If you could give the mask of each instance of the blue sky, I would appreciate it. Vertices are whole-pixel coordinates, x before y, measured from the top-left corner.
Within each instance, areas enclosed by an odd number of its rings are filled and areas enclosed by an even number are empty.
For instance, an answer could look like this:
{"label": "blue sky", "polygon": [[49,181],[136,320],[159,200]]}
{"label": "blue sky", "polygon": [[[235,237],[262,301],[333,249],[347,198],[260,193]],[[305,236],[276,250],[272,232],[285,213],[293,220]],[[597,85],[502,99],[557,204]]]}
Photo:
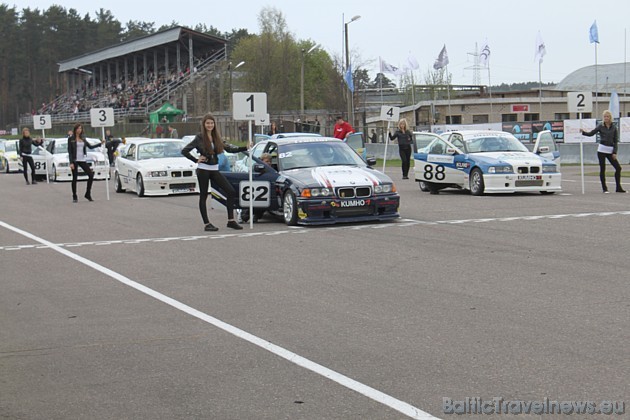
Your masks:
{"label": "blue sky", "polygon": [[537,32],[540,31],[547,50],[541,69],[542,82],[559,82],[572,71],[595,63],[595,49],[588,36],[590,26],[597,19],[600,42],[597,48],[597,64],[618,63],[628,59],[626,33],[630,31],[630,2],[626,0],[610,0],[597,7],[595,2],[582,0],[556,1],[531,0],[527,2],[445,0],[438,2],[403,0],[388,3],[368,0],[320,0],[313,2],[294,0],[279,0],[264,2],[249,0],[235,0],[224,2],[189,0],[180,4],[170,2],[109,0],[102,6],[79,0],[52,1],[44,0],[4,2],[20,10],[27,7],[45,10],[53,4],[75,9],[82,15],[89,13],[92,17],[99,8],[109,9],[121,23],[136,20],[155,22],[157,27],[175,21],[184,26],[192,27],[201,22],[224,31],[245,27],[251,33],[259,33],[258,14],[264,6],[275,7],[283,13],[289,29],[297,39],[310,39],[335,56],[341,56],[343,45],[343,22],[358,14],[360,19],[349,24],[349,43],[355,66],[362,65],[374,76],[378,70],[379,56],[391,65],[402,66],[410,54],[419,62],[420,69],[414,72],[415,81],[421,83],[445,43],[450,63],[448,67],[455,84],[472,84],[475,47],[480,51],[486,38],[491,51],[489,69],[479,71],[481,84],[488,84],[489,76],[492,84],[534,81],[539,80],[538,65],[534,58]]}

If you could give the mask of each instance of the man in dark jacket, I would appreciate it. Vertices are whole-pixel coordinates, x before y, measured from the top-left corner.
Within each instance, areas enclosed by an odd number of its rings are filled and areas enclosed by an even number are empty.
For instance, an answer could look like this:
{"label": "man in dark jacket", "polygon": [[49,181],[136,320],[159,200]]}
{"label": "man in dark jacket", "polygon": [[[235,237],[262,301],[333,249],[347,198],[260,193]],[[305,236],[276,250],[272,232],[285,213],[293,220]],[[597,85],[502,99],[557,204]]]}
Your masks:
{"label": "man in dark jacket", "polygon": [[31,176],[32,184],[37,184],[35,177],[35,169],[34,162],[32,156],[32,148],[33,144],[39,146],[43,144],[43,140],[41,139],[33,140],[30,136],[30,132],[29,128],[25,127],[22,131],[22,137],[19,141],[19,155],[22,159],[23,165],[23,172],[25,180],[27,185],[29,185],[28,174],[28,170],[27,165],[30,165],[31,171]]}

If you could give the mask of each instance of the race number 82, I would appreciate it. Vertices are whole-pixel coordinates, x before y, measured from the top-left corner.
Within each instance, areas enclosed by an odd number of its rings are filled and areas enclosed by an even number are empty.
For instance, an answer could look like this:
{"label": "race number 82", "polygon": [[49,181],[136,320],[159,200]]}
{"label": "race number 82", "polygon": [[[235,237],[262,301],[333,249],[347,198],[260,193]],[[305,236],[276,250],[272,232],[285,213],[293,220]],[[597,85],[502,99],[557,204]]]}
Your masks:
{"label": "race number 82", "polygon": [[248,207],[253,197],[253,207],[270,207],[270,183],[263,181],[253,181],[250,189],[250,183],[247,181],[241,181],[239,185],[239,203],[240,207]]}
{"label": "race number 82", "polygon": [[424,180],[434,180],[441,181],[445,179],[445,168],[443,165],[439,165],[435,166],[428,164],[424,168]]}

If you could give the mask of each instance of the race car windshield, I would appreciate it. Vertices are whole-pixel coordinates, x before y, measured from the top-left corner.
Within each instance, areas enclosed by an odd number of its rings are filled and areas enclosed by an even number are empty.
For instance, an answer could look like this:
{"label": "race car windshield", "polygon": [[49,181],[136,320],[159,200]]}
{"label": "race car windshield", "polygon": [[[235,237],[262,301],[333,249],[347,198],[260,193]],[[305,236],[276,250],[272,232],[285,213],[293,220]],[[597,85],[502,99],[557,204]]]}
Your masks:
{"label": "race car windshield", "polygon": [[5,145],[5,152],[13,152],[17,151],[16,147],[16,143],[14,142],[7,142]]}
{"label": "race car windshield", "polygon": [[354,150],[344,143],[338,142],[315,142],[311,143],[303,143],[289,144],[281,146],[278,154],[280,170],[288,170],[300,168],[306,168],[326,166],[348,165],[349,166],[366,166],[365,162],[358,156]]}
{"label": "race car windshield", "polygon": [[141,144],[138,148],[138,159],[141,160],[161,158],[182,157],[181,151],[183,147],[183,142],[159,142],[155,143]]}
{"label": "race car windshield", "polygon": [[496,136],[492,136],[488,137],[476,137],[466,140],[466,153],[509,152],[528,152],[528,149],[516,138]]}
{"label": "race car windshield", "polygon": [[57,143],[59,144],[55,144],[54,150],[54,154],[61,154],[68,153],[68,147],[67,143]]}

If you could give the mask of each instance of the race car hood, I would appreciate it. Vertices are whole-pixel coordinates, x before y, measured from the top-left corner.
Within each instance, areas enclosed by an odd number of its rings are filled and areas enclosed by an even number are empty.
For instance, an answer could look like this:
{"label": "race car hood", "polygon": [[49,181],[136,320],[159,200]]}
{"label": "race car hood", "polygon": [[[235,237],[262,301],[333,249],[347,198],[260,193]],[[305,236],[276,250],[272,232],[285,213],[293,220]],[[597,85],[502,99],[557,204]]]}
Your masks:
{"label": "race car hood", "polygon": [[326,167],[306,168],[287,171],[283,174],[292,178],[306,186],[315,186],[333,188],[345,186],[372,186],[381,184],[384,182],[391,181],[388,177],[377,171],[372,169],[350,166],[328,166]]}
{"label": "race car hood", "polygon": [[195,168],[195,164],[191,162],[191,161],[184,157],[172,157],[174,158],[169,158],[149,159],[140,161],[140,165],[143,170],[160,170],[183,169],[191,169]]}
{"label": "race car hood", "polygon": [[486,152],[482,153],[476,153],[468,155],[476,161],[488,164],[505,163],[512,165],[524,165],[541,164],[548,161],[548,160],[530,152]]}

